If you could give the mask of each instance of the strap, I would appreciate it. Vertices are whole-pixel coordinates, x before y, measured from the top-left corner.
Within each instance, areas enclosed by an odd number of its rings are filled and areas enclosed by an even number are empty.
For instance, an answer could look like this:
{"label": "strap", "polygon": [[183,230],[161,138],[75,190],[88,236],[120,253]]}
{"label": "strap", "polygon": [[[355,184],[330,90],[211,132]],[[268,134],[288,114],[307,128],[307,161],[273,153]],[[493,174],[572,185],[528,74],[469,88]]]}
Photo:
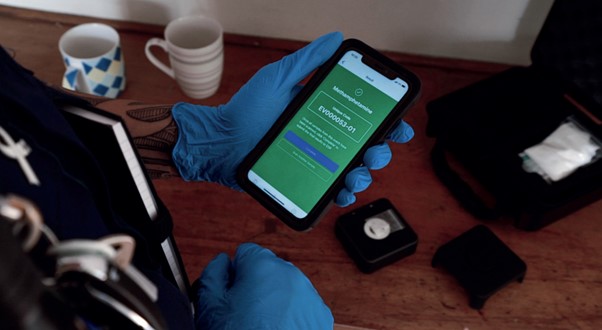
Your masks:
{"label": "strap", "polygon": [[459,202],[461,206],[478,218],[482,220],[493,220],[499,218],[500,214],[495,209],[490,207],[479,197],[468,183],[462,179],[458,173],[451,168],[447,160],[444,147],[437,140],[431,152],[431,159],[435,174],[448,189],[451,193]]}

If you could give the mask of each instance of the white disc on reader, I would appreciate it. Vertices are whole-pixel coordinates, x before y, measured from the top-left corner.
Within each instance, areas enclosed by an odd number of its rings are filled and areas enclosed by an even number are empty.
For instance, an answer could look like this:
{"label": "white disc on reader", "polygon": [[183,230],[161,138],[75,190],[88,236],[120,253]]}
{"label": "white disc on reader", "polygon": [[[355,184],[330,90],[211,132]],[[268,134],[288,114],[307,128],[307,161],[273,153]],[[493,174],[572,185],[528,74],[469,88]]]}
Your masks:
{"label": "white disc on reader", "polygon": [[390,224],[386,221],[380,218],[370,218],[365,221],[364,227],[364,231],[368,237],[377,240],[381,240],[389,236],[390,232],[391,232],[391,228]]}

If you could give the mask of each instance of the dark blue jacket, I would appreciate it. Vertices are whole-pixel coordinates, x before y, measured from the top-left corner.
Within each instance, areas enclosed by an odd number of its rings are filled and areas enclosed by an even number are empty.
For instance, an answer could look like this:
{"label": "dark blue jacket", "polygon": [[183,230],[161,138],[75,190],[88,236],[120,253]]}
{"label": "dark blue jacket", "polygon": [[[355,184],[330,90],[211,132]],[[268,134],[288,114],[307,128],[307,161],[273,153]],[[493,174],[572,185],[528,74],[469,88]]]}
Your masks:
{"label": "dark blue jacket", "polygon": [[[93,156],[78,139],[56,105],[63,103],[77,104],[85,101],[62,94],[36,79],[33,74],[19,65],[0,47],[0,127],[16,142],[23,141],[32,149],[26,158],[39,180],[41,185],[32,185],[17,161],[0,151],[0,195],[15,194],[31,200],[38,206],[46,223],[60,239],[84,238],[93,239],[113,233],[123,233],[133,236],[138,242],[133,264],[159,287],[159,307],[171,329],[193,329],[189,300],[169,281],[161,275],[161,265],[158,255],[160,251],[159,243],[170,234],[171,220],[166,209],[160,205],[162,218],[156,226],[142,226],[122,218],[111,205],[110,192],[104,179],[103,170],[97,163]],[[8,143],[0,135],[0,148]]]}

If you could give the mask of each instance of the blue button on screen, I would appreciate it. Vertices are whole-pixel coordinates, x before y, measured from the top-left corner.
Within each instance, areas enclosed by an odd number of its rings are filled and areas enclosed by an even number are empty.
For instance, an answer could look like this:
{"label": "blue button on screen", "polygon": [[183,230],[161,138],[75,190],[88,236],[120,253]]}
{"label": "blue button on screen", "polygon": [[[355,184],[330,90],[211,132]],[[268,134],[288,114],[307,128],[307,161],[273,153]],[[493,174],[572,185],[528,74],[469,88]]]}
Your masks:
{"label": "blue button on screen", "polygon": [[298,148],[304,153],[333,173],[339,168],[338,164],[334,162],[325,155],[309,144],[300,137],[293,132],[289,130],[285,134],[284,138],[290,142]]}

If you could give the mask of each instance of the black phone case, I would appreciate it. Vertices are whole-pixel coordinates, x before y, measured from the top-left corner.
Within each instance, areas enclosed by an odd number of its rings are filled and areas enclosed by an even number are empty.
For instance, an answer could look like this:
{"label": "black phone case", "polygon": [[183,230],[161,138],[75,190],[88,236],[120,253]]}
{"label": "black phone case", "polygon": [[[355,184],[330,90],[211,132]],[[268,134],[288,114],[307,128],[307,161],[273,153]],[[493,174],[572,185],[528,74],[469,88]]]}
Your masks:
{"label": "black phone case", "polygon": [[[420,81],[416,75],[359,40],[353,39],[346,39],[332,57],[318,69],[309,81],[288,106],[272,127],[240,165],[237,172],[237,181],[241,187],[261,204],[294,230],[303,231],[311,229],[320,219],[332,204],[336,195],[343,186],[346,173],[352,168],[361,164],[361,157],[367,148],[383,140],[388,132],[397,124],[418,96],[420,91]],[[357,50],[382,64],[384,68],[394,71],[408,83],[408,91],[399,103],[349,164],[312,210],[302,219],[297,219],[276,202],[249,181],[246,174],[288,122],[300,108],[345,52],[353,49]]]}

